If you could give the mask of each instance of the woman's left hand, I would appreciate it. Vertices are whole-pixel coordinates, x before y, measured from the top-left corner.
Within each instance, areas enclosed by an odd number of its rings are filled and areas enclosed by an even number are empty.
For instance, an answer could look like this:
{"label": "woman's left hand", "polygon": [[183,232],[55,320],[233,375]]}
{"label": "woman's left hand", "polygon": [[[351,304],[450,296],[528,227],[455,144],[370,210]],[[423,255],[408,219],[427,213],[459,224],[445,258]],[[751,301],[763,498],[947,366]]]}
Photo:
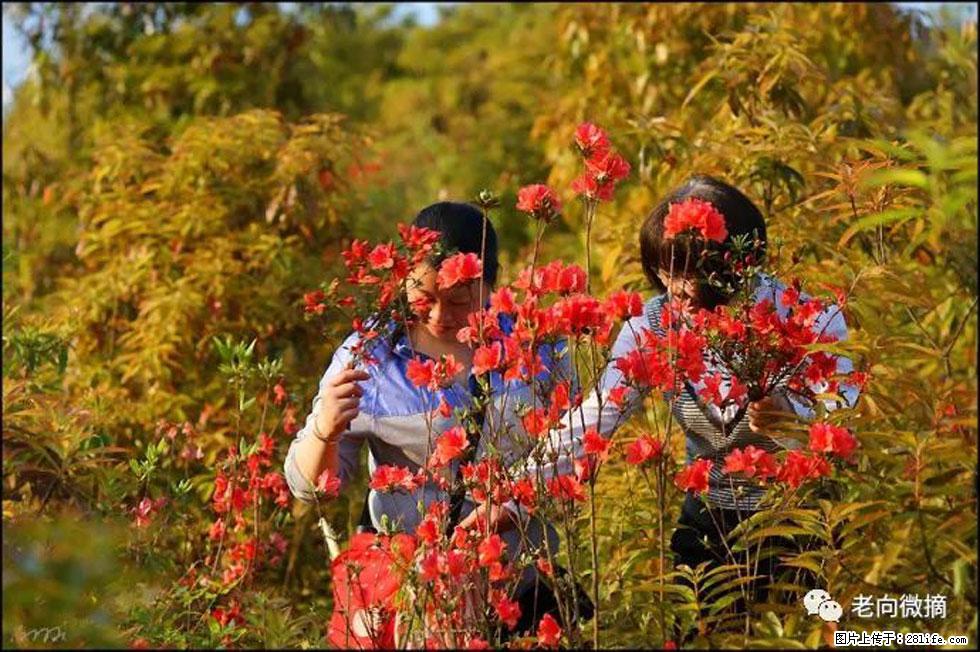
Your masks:
{"label": "woman's left hand", "polygon": [[[511,511],[504,507],[495,505],[490,508],[489,520],[490,532],[503,533],[513,529],[517,526],[514,515]],[[467,529],[482,528],[487,524],[488,515],[487,514],[488,504],[484,503],[479,505],[474,509],[460,522],[460,526]]]}
{"label": "woman's left hand", "polygon": [[787,397],[782,393],[776,393],[749,404],[747,412],[751,431],[758,434],[771,434],[772,429],[777,429],[782,425],[787,425],[795,416],[795,412]]}

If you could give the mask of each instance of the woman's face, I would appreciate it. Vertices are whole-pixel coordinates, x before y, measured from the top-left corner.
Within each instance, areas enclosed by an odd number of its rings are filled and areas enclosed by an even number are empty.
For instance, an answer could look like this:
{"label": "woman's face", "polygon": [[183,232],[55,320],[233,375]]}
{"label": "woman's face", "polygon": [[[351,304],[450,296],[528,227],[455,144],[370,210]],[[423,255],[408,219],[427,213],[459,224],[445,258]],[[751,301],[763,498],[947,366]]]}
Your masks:
{"label": "woman's face", "polygon": [[[447,342],[457,342],[456,333],[468,324],[468,316],[480,309],[481,286],[483,281],[479,279],[444,290],[437,287],[437,272],[429,263],[423,263],[412,270],[408,279],[407,293],[409,301],[419,319],[418,325],[426,330],[433,338]],[[482,296],[487,297],[486,288]]]}
{"label": "woman's face", "polygon": [[675,297],[687,297],[693,305],[697,306],[700,302],[700,298],[698,290],[698,283],[693,279],[680,276],[675,274],[672,278],[666,270],[658,270],[658,277],[671,295]]}

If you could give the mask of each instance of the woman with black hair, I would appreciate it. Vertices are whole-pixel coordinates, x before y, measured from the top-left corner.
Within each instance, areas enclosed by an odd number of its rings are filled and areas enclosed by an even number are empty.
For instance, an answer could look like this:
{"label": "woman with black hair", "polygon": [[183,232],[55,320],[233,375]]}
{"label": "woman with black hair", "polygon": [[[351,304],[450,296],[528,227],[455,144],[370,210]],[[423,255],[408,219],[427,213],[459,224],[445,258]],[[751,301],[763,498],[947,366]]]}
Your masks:
{"label": "woman with black hair", "polygon": [[[372,347],[371,355],[378,362],[364,368],[352,368],[350,349],[357,341],[357,333],[350,335],[336,352],[321,380],[308,417],[289,448],[285,463],[285,477],[294,496],[308,503],[314,500],[313,484],[325,469],[340,479],[342,491],[358,470],[360,449],[366,443],[371,474],[380,464],[407,468],[414,474],[424,467],[437,437],[458,423],[456,415],[431,417],[440,399],[425,387],[419,388],[408,378],[408,362],[417,357],[435,359],[451,354],[463,367],[448,395],[454,407],[467,407],[480,389],[472,370],[473,349],[457,340],[457,333],[488,298],[496,282],[498,267],[496,231],[479,210],[466,203],[440,202],[424,208],[412,223],[439,233],[444,252],[473,253],[482,258],[483,277],[445,290],[437,285],[437,261],[424,261],[411,270],[407,291],[409,304],[427,303],[427,313],[407,328],[401,327]],[[475,526],[475,503],[467,496],[450,496],[432,482],[412,492],[369,492],[359,530],[380,531],[385,520],[396,530],[414,534],[427,508],[436,501],[448,502],[456,514],[455,525]],[[558,550],[558,536],[551,526],[531,517],[519,528],[514,528],[518,514],[504,509],[493,515],[495,528],[507,544],[508,554],[515,559],[526,544],[542,546],[547,535],[551,551]],[[546,612],[558,617],[553,598],[532,565],[525,570],[515,594],[522,611],[516,632],[534,627]],[[508,423],[511,432],[524,434],[523,425],[513,408],[529,398],[530,387],[518,382],[509,382],[505,392],[491,380],[491,394],[486,410],[495,410],[493,423]],[[482,457],[489,444],[507,461],[520,457],[520,451],[508,450],[511,437],[488,443],[483,436],[475,448],[475,460]],[[546,373],[569,362],[562,350],[543,346],[539,351]],[[458,475],[459,459],[451,464],[451,472]],[[500,324],[505,333],[510,324]]]}

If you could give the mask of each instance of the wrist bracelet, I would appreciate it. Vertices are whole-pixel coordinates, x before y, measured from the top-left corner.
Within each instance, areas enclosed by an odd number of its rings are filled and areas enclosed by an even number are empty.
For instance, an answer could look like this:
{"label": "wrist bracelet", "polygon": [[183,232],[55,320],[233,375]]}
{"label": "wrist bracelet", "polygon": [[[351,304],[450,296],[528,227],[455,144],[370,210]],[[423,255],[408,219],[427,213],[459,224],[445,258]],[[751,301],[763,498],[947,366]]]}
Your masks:
{"label": "wrist bracelet", "polygon": [[314,418],[313,425],[313,435],[319,440],[325,443],[333,443],[332,438],[324,438],[320,432],[318,426],[316,418]]}

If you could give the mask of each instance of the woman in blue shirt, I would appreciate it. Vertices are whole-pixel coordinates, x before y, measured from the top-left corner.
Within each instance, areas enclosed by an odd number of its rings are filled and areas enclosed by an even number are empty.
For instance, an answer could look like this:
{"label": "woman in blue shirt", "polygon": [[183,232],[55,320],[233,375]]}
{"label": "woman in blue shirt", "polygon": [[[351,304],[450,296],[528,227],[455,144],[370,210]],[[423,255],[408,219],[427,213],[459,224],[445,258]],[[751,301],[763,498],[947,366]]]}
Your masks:
{"label": "woman in blue shirt", "polygon": [[[306,422],[290,446],[285,462],[285,477],[294,496],[308,503],[314,499],[313,484],[325,469],[339,478],[343,490],[357,471],[361,447],[367,443],[370,473],[380,465],[404,467],[415,473],[425,465],[440,434],[457,424],[456,416],[432,416],[439,403],[439,395],[416,385],[408,378],[408,362],[416,357],[437,359],[450,354],[463,366],[449,391],[442,393],[452,407],[468,407],[478,386],[472,372],[473,349],[457,340],[456,334],[492,292],[498,269],[496,233],[477,208],[463,203],[440,202],[421,210],[412,225],[439,232],[445,249],[480,255],[485,241],[482,279],[443,290],[437,286],[437,270],[427,261],[412,270],[407,292],[410,304],[422,300],[430,306],[426,317],[379,340],[370,352],[377,362],[362,368],[351,368],[351,348],[359,336],[353,333],[336,352],[321,381]],[[490,445],[508,464],[522,457],[523,425],[513,408],[530,397],[530,387],[516,380],[504,383],[497,372],[490,375],[490,400],[487,408],[495,432],[519,433],[517,437],[494,437],[487,427],[477,446],[475,459],[479,460]],[[412,492],[384,493],[370,490],[366,507],[371,526],[380,531],[384,518],[398,530],[413,533],[422,519],[419,503],[426,508],[436,501],[449,502],[449,495],[432,482]],[[546,544],[554,552],[559,542],[554,528],[534,518],[524,519],[516,529],[516,510],[495,516],[495,529],[507,544],[508,555],[515,559],[526,544],[535,547]],[[523,609],[517,632],[535,625],[546,611],[556,616],[553,603],[545,604],[543,585],[535,590],[537,571],[532,565],[524,570],[515,594]],[[566,378],[568,361],[561,346],[539,350],[545,368],[540,377],[545,377],[557,365],[564,365]],[[470,526],[476,521],[475,503],[467,496],[460,506],[461,525]],[[459,459],[450,466],[451,474],[457,474]],[[501,327],[506,333],[510,326],[502,321]]]}

